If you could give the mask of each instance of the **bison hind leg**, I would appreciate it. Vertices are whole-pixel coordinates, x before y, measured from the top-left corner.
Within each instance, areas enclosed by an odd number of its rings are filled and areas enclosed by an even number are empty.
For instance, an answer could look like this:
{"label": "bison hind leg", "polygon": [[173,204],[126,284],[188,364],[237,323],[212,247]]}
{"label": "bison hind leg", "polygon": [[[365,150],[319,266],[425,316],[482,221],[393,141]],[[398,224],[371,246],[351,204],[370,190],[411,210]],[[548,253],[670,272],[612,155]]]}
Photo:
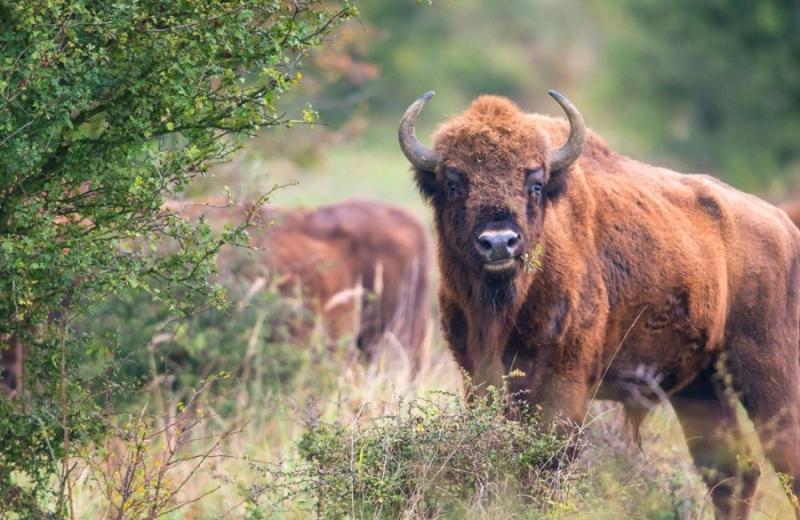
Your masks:
{"label": "bison hind leg", "polygon": [[690,385],[671,397],[671,403],[682,427],[687,444],[695,464],[709,488],[717,519],[746,519],[749,515],[760,471],[743,436],[736,412],[736,405],[716,382],[716,376],[710,369],[700,374]]}
{"label": "bison hind leg", "polygon": [[797,347],[794,341],[774,342],[769,349],[761,348],[747,337],[731,343],[724,368],[729,374],[736,392],[741,396],[741,401],[754,425],[766,457],[783,480],[785,489],[795,511],[796,517],[800,519],[800,366],[797,360]]}

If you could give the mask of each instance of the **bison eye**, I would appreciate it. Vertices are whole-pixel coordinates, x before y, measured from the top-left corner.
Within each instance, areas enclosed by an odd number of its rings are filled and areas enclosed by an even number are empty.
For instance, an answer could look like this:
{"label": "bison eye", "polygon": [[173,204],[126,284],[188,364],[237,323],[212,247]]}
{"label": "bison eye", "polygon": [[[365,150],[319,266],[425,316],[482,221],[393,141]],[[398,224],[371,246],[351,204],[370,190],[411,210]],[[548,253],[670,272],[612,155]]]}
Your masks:
{"label": "bison eye", "polygon": [[451,181],[448,181],[446,185],[447,187],[447,191],[449,196],[455,196],[458,192],[458,187],[456,183]]}
{"label": "bison eye", "polygon": [[459,171],[453,168],[447,168],[445,172],[445,184],[448,196],[452,198],[460,195],[463,188],[463,174]]}
{"label": "bison eye", "polygon": [[539,197],[541,195],[544,183],[544,171],[542,167],[527,169],[526,172],[526,177],[525,179],[528,193],[531,196]]}

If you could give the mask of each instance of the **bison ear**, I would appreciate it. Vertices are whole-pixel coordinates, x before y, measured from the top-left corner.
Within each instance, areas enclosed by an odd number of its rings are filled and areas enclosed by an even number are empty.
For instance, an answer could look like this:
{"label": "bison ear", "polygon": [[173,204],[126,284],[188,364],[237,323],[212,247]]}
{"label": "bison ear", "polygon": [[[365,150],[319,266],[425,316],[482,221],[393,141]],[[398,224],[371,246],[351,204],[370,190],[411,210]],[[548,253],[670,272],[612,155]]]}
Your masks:
{"label": "bison ear", "polygon": [[414,169],[414,175],[416,183],[421,194],[424,199],[429,202],[436,199],[441,192],[441,187],[436,177],[436,172],[415,168]]}

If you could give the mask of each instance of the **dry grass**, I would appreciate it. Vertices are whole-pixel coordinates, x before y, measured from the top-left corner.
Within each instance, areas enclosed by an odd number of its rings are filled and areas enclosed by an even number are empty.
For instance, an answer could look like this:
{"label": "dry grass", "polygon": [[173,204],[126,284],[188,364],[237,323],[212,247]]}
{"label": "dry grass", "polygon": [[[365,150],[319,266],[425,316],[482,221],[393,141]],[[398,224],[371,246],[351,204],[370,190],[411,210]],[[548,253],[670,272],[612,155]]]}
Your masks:
{"label": "dry grass", "polygon": [[[74,479],[74,502],[77,518],[155,518],[174,509],[165,518],[245,518],[253,516],[246,506],[248,497],[264,478],[263,468],[285,461],[291,467],[298,459],[297,444],[306,429],[311,409],[318,418],[344,425],[365,424],[377,417],[398,413],[401,403],[434,391],[460,392],[460,376],[449,355],[438,346],[424,375],[411,379],[396,369],[403,364],[388,350],[367,367],[359,364],[337,366],[337,358],[350,358],[344,347],[316,366],[305,367],[300,377],[306,390],[297,395],[245,395],[250,391],[229,380],[237,401],[248,405],[233,417],[223,417],[214,412],[214,403],[199,392],[189,405],[177,403],[160,387],[165,414],[131,414],[117,421],[113,438],[103,447],[83,459]],[[644,426],[642,451],[628,436],[620,408],[616,404],[597,402],[586,425],[588,445],[576,463],[583,478],[567,502],[554,501],[549,516],[561,518],[711,518],[714,510],[686,449],[676,420],[668,406],[659,406]],[[754,509],[754,518],[788,518],[793,513],[773,471],[764,471]],[[518,496],[509,496],[507,501],[494,500],[489,504],[467,505],[463,512],[472,518],[525,517]],[[321,394],[314,389],[325,371],[334,374],[333,392]],[[758,459],[764,469],[768,467],[760,453]],[[410,509],[407,518],[420,518]],[[303,517],[287,513],[281,517]]]}

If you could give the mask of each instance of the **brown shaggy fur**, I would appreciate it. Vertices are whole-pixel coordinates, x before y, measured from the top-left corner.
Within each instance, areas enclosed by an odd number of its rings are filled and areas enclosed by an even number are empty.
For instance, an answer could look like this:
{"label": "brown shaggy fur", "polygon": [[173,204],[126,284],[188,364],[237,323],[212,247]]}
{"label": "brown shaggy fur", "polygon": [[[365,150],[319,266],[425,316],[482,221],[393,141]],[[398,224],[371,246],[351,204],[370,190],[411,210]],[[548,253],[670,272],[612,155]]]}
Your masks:
{"label": "brown shaggy fur", "polygon": [[[256,261],[228,248],[220,253],[219,263],[224,271],[237,273],[252,281],[262,277],[274,283],[285,296],[301,295],[305,311],[321,317],[328,338],[335,341],[352,337],[359,348],[368,355],[388,341],[401,345],[407,353],[413,370],[417,370],[423,361],[429,323],[428,299],[430,252],[428,234],[421,222],[405,210],[377,202],[350,201],[309,210],[263,207],[259,216],[264,225],[250,231],[251,244],[256,250]],[[213,225],[244,222],[248,206],[172,201],[168,206],[182,216],[195,219],[203,215]],[[310,331],[309,320],[300,318],[291,332],[299,342]]]}
{"label": "brown shaggy fur", "polygon": [[[582,156],[565,171],[547,171],[546,156],[565,141],[570,127],[565,120],[523,113],[508,99],[482,95],[465,112],[446,121],[435,134],[434,145],[439,163],[435,171],[415,171],[416,182],[434,210],[442,282],[439,294],[444,334],[456,359],[477,384],[501,385],[507,373],[510,389],[542,408],[543,417],[583,424],[591,398],[621,400],[638,421],[658,395],[667,395],[679,418],[697,466],[703,468],[719,518],[746,518],[759,469],[748,462],[732,399],[740,400],[758,430],[767,456],[777,470],[793,478],[795,494],[800,490],[800,365],[798,359],[800,233],[781,210],[708,176],[683,174],[644,164],[611,151],[601,138],[589,131]],[[533,273],[520,262],[510,273],[494,274],[484,270],[472,244],[480,224],[506,219],[518,227],[525,251],[542,250],[540,265]],[[526,188],[526,172],[544,167],[542,192],[538,195]]]}

